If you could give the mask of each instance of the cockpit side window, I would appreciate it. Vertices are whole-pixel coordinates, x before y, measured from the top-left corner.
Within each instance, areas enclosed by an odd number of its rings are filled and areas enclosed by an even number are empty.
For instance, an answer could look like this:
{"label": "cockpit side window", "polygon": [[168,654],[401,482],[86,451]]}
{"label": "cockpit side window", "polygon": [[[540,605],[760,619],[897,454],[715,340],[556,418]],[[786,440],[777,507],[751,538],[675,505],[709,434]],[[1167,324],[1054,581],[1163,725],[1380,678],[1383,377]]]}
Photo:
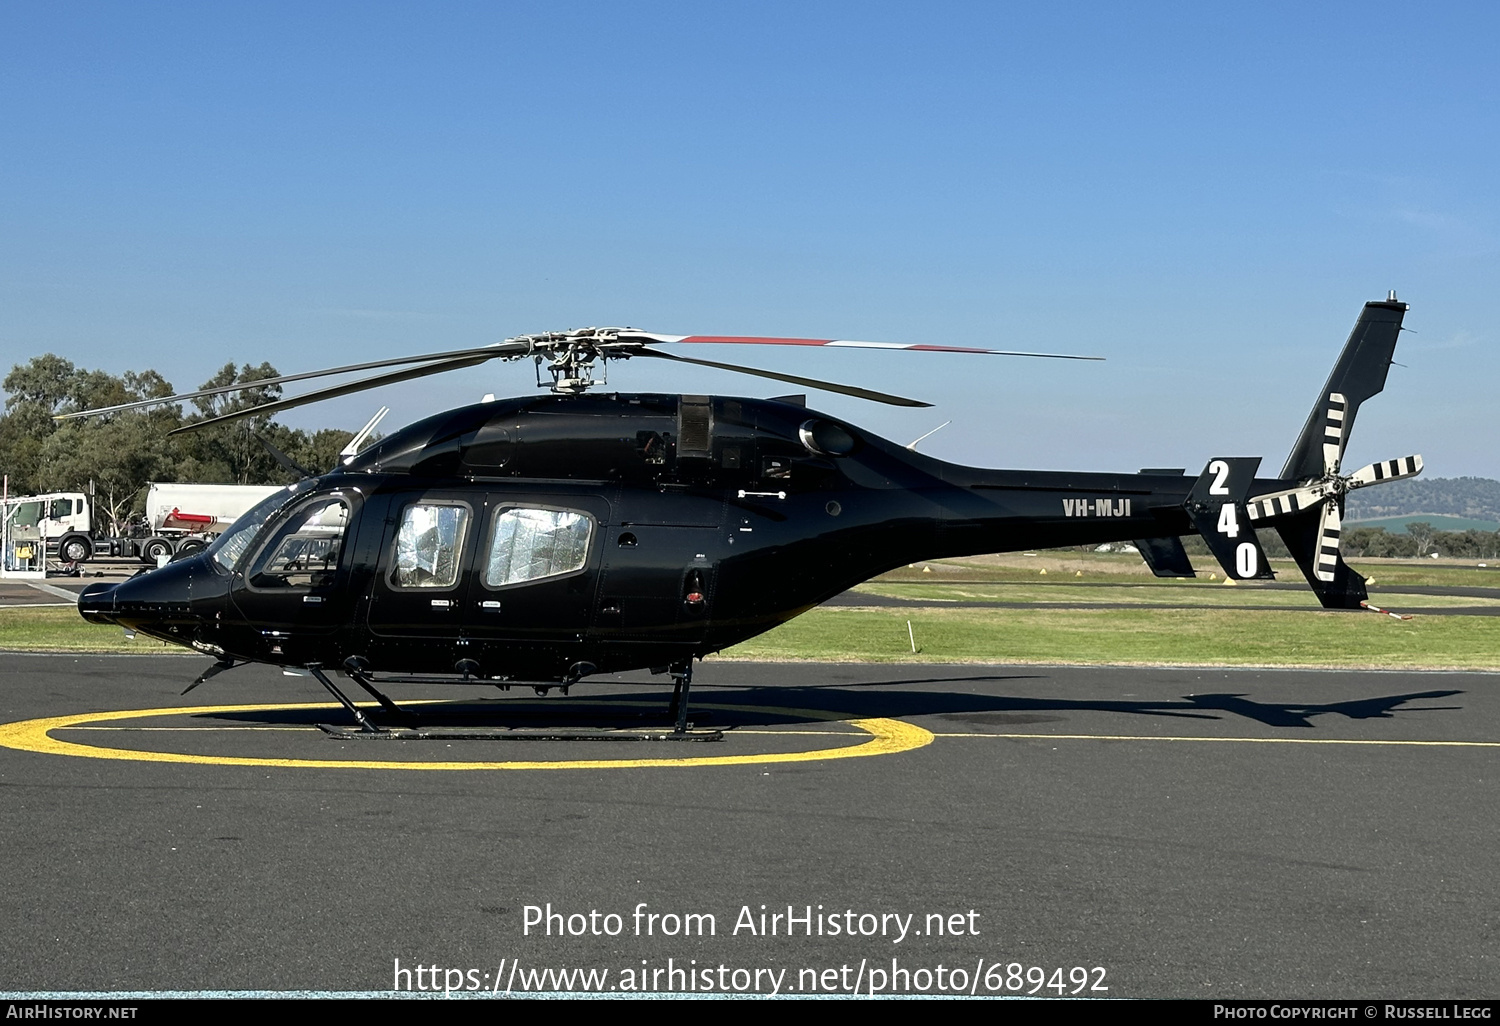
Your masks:
{"label": "cockpit side window", "polygon": [[509,508],[498,512],[492,527],[483,575],[485,587],[496,588],[571,573],[582,569],[586,564],[594,520],[585,514],[573,511],[525,508]]}
{"label": "cockpit side window", "polygon": [[261,527],[271,518],[274,513],[288,503],[294,496],[315,486],[315,480],[307,480],[271,494],[239,517],[207,550],[215,562],[223,571],[232,572],[258,535]]}
{"label": "cockpit side window", "polygon": [[404,508],[397,534],[395,558],[390,580],[395,588],[452,588],[458,581],[463,547],[471,512],[467,506],[455,503],[415,503]]}
{"label": "cockpit side window", "polygon": [[325,496],[308,502],[294,511],[278,528],[257,559],[250,576],[250,585],[257,588],[301,588],[325,586],[333,582],[350,517],[350,505],[340,496]]}

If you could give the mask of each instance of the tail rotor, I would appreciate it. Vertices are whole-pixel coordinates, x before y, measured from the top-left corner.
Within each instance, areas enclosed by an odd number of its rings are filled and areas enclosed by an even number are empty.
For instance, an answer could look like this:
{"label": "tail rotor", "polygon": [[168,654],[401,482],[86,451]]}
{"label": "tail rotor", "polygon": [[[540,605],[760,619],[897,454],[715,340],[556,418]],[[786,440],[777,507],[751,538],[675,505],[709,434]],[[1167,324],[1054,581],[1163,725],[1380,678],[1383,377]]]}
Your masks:
{"label": "tail rotor", "polygon": [[1342,394],[1330,393],[1328,397],[1326,434],[1323,442],[1324,470],[1323,477],[1299,487],[1252,497],[1247,505],[1251,521],[1271,520],[1317,509],[1319,517],[1313,574],[1319,582],[1330,583],[1335,581],[1340,560],[1343,505],[1348,492],[1362,487],[1417,476],[1423,469],[1422,456],[1415,455],[1373,463],[1347,475],[1338,473],[1343,447],[1343,420],[1347,402]]}

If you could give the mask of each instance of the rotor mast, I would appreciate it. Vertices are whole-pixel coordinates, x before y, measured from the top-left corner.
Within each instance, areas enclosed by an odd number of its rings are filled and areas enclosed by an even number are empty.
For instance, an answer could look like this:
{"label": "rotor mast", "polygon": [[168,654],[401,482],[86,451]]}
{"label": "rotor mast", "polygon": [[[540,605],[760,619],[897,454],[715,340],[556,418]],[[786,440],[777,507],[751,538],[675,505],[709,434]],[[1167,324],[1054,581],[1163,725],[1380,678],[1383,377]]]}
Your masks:
{"label": "rotor mast", "polygon": [[607,372],[601,377],[596,377],[596,371],[604,367],[608,358],[629,358],[630,350],[642,348],[640,343],[622,343],[619,335],[623,329],[616,327],[590,327],[570,331],[518,336],[506,340],[506,344],[525,345],[537,368],[537,382],[539,387],[544,384],[541,375],[543,364],[553,380],[549,388],[555,393],[567,395],[581,394],[598,385],[607,383]]}

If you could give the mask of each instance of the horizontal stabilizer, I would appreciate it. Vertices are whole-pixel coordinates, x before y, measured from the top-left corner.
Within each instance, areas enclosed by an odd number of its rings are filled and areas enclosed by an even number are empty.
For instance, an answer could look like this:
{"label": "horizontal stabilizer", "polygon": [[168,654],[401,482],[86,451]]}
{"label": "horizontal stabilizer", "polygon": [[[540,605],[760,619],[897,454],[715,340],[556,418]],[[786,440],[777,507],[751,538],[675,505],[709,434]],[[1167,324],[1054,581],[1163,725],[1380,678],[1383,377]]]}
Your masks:
{"label": "horizontal stabilizer", "polygon": [[1190,519],[1230,579],[1240,580],[1274,578],[1254,530],[1246,506],[1246,500],[1260,462],[1260,457],[1222,458],[1211,460],[1193,487],[1184,505]]}
{"label": "horizontal stabilizer", "polygon": [[1164,538],[1148,538],[1135,540],[1134,544],[1155,576],[1167,578],[1195,577],[1195,572],[1180,539],[1173,536]]}

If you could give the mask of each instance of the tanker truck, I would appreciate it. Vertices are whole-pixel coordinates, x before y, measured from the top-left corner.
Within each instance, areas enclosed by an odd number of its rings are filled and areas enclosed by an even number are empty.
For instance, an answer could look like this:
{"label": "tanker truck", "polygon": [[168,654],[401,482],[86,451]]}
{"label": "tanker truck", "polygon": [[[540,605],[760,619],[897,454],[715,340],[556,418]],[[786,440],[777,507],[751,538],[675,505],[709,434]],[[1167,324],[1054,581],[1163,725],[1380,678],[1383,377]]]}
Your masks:
{"label": "tanker truck", "polygon": [[0,504],[0,535],[6,569],[41,568],[43,556],[65,563],[77,563],[100,557],[138,558],[151,565],[180,553],[196,551],[208,545],[244,512],[280,487],[275,485],[222,485],[151,483],[148,488],[144,515],[119,533],[108,517],[99,516],[89,496],[81,492],[54,492],[37,495],[7,497]]}

